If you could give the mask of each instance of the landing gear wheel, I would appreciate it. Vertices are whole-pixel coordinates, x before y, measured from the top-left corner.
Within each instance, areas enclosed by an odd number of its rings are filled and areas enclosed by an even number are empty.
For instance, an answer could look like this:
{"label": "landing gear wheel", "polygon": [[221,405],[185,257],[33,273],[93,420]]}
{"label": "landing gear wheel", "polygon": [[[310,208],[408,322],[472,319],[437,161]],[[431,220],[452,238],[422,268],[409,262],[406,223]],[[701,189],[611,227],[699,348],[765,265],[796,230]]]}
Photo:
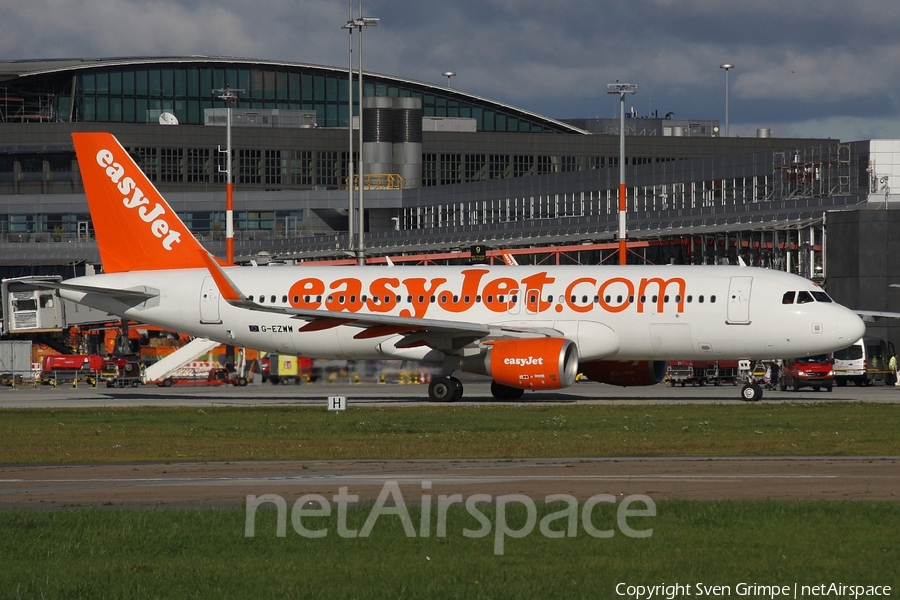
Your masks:
{"label": "landing gear wheel", "polygon": [[455,390],[453,398],[449,401],[456,402],[462,399],[463,393],[463,386],[460,380],[455,377],[449,377],[450,381],[454,384]]}
{"label": "landing gear wheel", "polygon": [[745,384],[741,391],[741,396],[744,401],[751,402],[757,401],[761,399],[763,395],[763,390],[758,384]]}
{"label": "landing gear wheel", "polygon": [[429,400],[439,402],[452,402],[456,401],[462,397],[463,388],[458,379],[447,377],[440,377],[432,380],[429,386]]}
{"label": "landing gear wheel", "polygon": [[523,389],[516,388],[500,384],[494,381],[491,385],[491,392],[495,399],[508,401],[520,399],[524,393]]}

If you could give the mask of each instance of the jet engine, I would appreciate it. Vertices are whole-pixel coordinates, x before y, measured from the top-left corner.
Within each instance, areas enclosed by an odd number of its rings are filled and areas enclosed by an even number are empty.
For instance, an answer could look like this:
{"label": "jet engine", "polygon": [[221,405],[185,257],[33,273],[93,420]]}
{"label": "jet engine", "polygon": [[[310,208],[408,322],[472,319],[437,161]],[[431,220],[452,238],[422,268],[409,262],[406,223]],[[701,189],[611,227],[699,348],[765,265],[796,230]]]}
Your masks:
{"label": "jet engine", "polygon": [[654,385],[660,382],[665,378],[667,365],[666,361],[607,361],[603,360],[585,363],[581,365],[581,373],[590,379],[597,382],[626,387],[631,386],[639,386]]}
{"label": "jet engine", "polygon": [[496,383],[517,389],[550,390],[565,388],[574,383],[578,372],[578,351],[575,343],[569,339],[559,338],[528,338],[492,342],[487,352],[476,357],[467,357],[464,361],[463,370],[491,376]]}

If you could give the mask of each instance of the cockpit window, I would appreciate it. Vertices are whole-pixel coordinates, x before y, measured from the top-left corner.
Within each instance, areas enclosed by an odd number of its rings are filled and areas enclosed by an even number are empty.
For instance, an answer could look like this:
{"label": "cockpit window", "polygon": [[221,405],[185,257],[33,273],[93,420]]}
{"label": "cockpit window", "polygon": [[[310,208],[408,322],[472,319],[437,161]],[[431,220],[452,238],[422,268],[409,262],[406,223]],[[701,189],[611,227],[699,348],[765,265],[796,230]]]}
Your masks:
{"label": "cockpit window", "polygon": [[833,301],[828,294],[822,291],[813,291],[812,294],[816,301],[821,302],[833,302]]}
{"label": "cockpit window", "polygon": [[810,292],[806,291],[800,291],[797,295],[797,303],[802,304],[814,302],[813,296]]}
{"label": "cockpit window", "polygon": [[782,304],[793,304],[794,302],[795,295],[796,293],[792,291],[785,293],[782,299]]}

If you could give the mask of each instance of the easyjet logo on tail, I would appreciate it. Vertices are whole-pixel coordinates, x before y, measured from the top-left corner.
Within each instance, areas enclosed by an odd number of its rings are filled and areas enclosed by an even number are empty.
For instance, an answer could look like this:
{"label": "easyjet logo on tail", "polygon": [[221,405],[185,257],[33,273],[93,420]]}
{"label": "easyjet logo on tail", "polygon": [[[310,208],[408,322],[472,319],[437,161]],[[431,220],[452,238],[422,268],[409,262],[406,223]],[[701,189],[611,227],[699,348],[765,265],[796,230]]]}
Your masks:
{"label": "easyjet logo on tail", "polygon": [[115,184],[119,192],[125,196],[122,200],[124,206],[129,209],[135,210],[142,221],[148,224],[150,232],[159,240],[164,250],[171,251],[174,245],[180,242],[182,233],[172,228],[166,218],[166,208],[158,202],[154,202],[152,208],[150,205],[151,201],[138,186],[132,177],[127,175],[124,167],[114,160],[114,155],[110,150],[103,148],[96,153],[96,160],[98,165],[105,169],[105,173],[111,182]]}

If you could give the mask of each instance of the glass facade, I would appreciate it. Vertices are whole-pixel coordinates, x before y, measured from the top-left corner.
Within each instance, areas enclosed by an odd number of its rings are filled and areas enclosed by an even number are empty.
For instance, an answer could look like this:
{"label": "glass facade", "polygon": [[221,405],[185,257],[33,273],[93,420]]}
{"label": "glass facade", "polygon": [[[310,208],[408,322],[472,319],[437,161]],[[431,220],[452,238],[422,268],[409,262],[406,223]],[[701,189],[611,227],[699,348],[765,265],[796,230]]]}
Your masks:
{"label": "glass facade", "polygon": [[[315,111],[318,127],[346,127],[348,123],[348,84],[346,72],[313,67],[262,67],[248,63],[226,64],[160,64],[108,67],[77,71],[74,90],[60,90],[55,119],[85,122],[156,123],[163,112],[173,113],[181,124],[204,124],[204,109],[225,108],[225,102],[217,97],[226,86],[239,92],[236,108],[302,110]],[[413,97],[421,99],[424,117],[458,117],[475,119],[477,131],[525,133],[568,132],[572,130],[533,115],[529,116],[514,109],[486,101],[480,101],[459,93],[443,95],[432,87],[375,76],[365,76],[364,96]],[[352,91],[354,99],[358,96],[358,86],[355,80]],[[354,106],[354,114],[358,114],[358,106]]]}

